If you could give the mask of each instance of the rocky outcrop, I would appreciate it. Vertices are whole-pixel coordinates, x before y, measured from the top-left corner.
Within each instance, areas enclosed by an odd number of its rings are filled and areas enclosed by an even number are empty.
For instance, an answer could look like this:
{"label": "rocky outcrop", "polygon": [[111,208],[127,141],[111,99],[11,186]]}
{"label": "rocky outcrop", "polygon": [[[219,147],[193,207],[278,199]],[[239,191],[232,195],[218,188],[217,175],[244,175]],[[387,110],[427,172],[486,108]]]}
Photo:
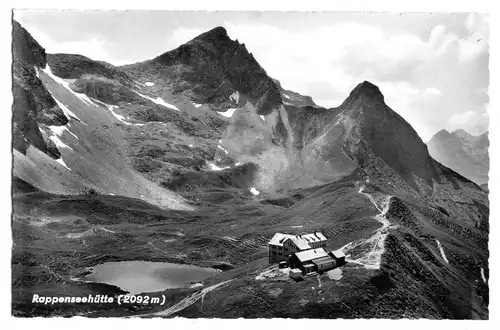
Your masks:
{"label": "rocky outcrop", "polygon": [[91,97],[106,103],[114,105],[120,102],[131,102],[140,99],[137,93],[135,93],[117,81],[103,76],[97,76],[88,74],[84,74],[73,82],[69,87],[76,92],[86,94]]}
{"label": "rocky outcrop", "polygon": [[19,23],[13,20],[13,86],[12,90],[14,100],[12,109],[13,113],[13,147],[24,154],[30,144],[54,158],[61,156],[52,141],[44,139],[40,130],[38,124],[52,125],[56,126],[65,125],[68,120],[51,95],[43,85],[37,75],[36,68],[43,68],[46,64],[45,51]]}
{"label": "rocky outcrop", "polygon": [[66,79],[77,79],[86,74],[88,75],[101,76],[110,79],[116,80],[123,84],[128,86],[132,83],[132,79],[127,74],[121,70],[108,63],[96,61],[81,55],[71,54],[47,54],[47,61],[53,73],[57,76]]}
{"label": "rocky outcrop", "polygon": [[413,230],[416,232],[421,225],[420,221],[415,216],[412,211],[408,208],[402,200],[397,197],[392,197],[390,201],[388,210],[386,216],[392,224],[397,224]]}

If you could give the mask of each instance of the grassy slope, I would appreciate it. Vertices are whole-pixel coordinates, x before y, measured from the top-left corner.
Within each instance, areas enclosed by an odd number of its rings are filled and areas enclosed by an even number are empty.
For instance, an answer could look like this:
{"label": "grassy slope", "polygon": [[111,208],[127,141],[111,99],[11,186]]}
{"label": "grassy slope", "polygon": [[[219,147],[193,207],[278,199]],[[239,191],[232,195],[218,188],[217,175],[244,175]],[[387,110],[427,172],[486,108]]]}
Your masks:
{"label": "grassy slope", "polygon": [[[302,230],[290,228],[303,217],[316,213],[314,208],[304,208],[302,199],[295,207],[300,208],[301,217],[292,217],[292,213],[300,212],[273,205],[259,203],[246,189],[241,191],[240,205],[236,205],[231,201],[224,201],[218,205],[199,208],[196,212],[176,211],[165,211],[142,201],[119,196],[86,195],[80,196],[61,196],[38,192],[19,193],[14,197],[15,213],[13,225],[15,245],[13,254],[14,276],[14,305],[24,310],[21,303],[42,286],[47,286],[56,293],[63,289],[59,283],[71,283],[70,288],[87,288],[89,284],[74,284],[69,278],[85,275],[85,268],[107,261],[130,260],[147,260],[185,262],[203,265],[216,265],[225,262],[244,269],[249,262],[258,260],[259,268],[267,263],[267,241],[278,229],[297,233]],[[358,223],[349,220],[353,218],[353,209],[349,207],[340,212],[335,204],[325,203],[322,212],[315,215],[316,223],[305,224],[309,228],[339,228],[337,235],[347,235],[353,227],[364,229],[367,233],[377,226],[376,222]],[[81,233],[90,231],[90,235],[79,238],[67,238],[67,233]],[[362,215],[369,213],[365,206],[359,205],[357,212]],[[348,195],[350,188],[336,188]],[[338,214],[332,214],[329,210],[337,210]],[[335,221],[344,221],[340,226]]]}
{"label": "grassy slope", "polygon": [[[415,210],[416,206],[403,202],[403,206],[390,208],[390,221],[399,226],[390,232],[385,244],[385,252],[382,259],[382,267],[378,270],[361,270],[351,263],[342,268],[344,277],[340,282],[329,281],[326,276],[322,276],[322,287],[318,288],[318,279],[310,278],[304,282],[296,283],[289,280],[279,280],[255,281],[256,270],[253,275],[240,278],[207,296],[201,306],[200,302],[178,313],[179,316],[192,317],[265,317],[374,318],[423,318],[483,319],[488,317],[487,307],[489,302],[488,285],[481,280],[480,267],[484,267],[487,275],[487,263],[488,255],[485,249],[472,240],[461,237],[455,227],[443,226],[443,221],[450,222],[442,214],[434,213],[422,214]],[[441,242],[450,263],[444,261],[436,244],[436,238]]]}
{"label": "grassy slope", "polygon": [[[483,249],[471,250],[473,245],[455,238],[451,232],[433,224],[428,215],[416,212],[423,225],[416,230],[407,224],[401,225],[388,236],[381,270],[365,270],[349,264],[343,267],[343,279],[337,282],[321,277],[322,287],[318,288],[318,279],[314,277],[298,283],[287,280],[254,281],[255,276],[267,266],[267,240],[277,231],[297,232],[319,229],[331,238],[329,248],[335,249],[354,239],[368,237],[380,225],[369,217],[379,212],[348,181],[295,191],[289,202],[293,204],[287,208],[270,204],[270,199],[253,197],[246,189],[230,188],[216,188],[219,192],[231,195],[233,199],[204,204],[195,211],[165,211],[142,201],[119,196],[60,196],[39,192],[21,192],[14,198],[15,212],[13,227],[16,244],[13,254],[13,286],[15,314],[69,315],[96,310],[95,305],[32,310],[28,302],[33,292],[80,295],[103,293],[117,294],[120,290],[110,286],[75,282],[69,279],[87,274],[86,268],[107,261],[142,260],[183,262],[222,268],[226,271],[206,281],[206,286],[233,278],[231,283],[206,295],[203,306],[198,302],[175,315],[190,317],[372,317],[487,318],[488,288],[480,279],[478,261],[485,262]],[[166,307],[140,307],[136,306],[104,306],[88,316],[115,316],[157,311]],[[170,305],[189,295],[193,289],[165,291]],[[451,263],[445,264],[433,239],[439,238]],[[90,235],[79,238],[67,238],[67,233],[81,233],[90,230]],[[43,219],[50,219],[55,222],[36,227]],[[396,210],[392,221],[398,223]],[[199,190],[198,194],[206,194],[207,190]],[[301,229],[290,226],[305,225]],[[408,208],[416,207],[405,202]]]}

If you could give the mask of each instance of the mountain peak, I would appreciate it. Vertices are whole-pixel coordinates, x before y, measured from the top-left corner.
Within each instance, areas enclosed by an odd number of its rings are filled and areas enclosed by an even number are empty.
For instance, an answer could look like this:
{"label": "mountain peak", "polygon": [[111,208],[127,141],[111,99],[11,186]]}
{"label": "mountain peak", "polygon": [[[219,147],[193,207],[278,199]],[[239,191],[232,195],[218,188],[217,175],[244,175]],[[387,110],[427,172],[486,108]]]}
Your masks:
{"label": "mountain peak", "polygon": [[227,36],[227,30],[222,26],[218,26],[208,31],[207,32],[207,33],[215,35]]}
{"label": "mountain peak", "polygon": [[449,131],[445,129],[441,129],[440,131],[435,134],[438,135],[449,135],[450,133]]}
{"label": "mountain peak", "polygon": [[[201,34],[177,48],[162,54],[151,60],[126,66],[127,69],[135,70],[147,77],[150,72],[162,72],[169,81],[174,81],[172,87],[176,93],[189,91],[191,99],[196,99],[200,103],[210,103],[215,109],[224,110],[231,106],[230,95],[236,92],[247,97],[250,102],[258,105],[262,112],[266,114],[281,103],[280,92],[272,80],[250,52],[246,49],[245,44],[231,39],[224,27],[219,26]],[[177,66],[172,70],[172,66]]]}
{"label": "mountain peak", "polygon": [[221,26],[218,26],[208,31],[203,33],[191,40],[191,42],[196,41],[216,42],[217,41],[230,39],[225,28]]}
{"label": "mountain peak", "polygon": [[12,22],[13,28],[12,33],[13,45],[12,49],[14,58],[39,67],[43,68],[46,64],[46,56],[45,49],[33,38],[29,32],[20,25],[17,21],[13,20]]}
{"label": "mountain peak", "polygon": [[380,90],[378,86],[375,85],[368,81],[364,81],[356,86],[351,92],[349,96],[349,98],[354,99],[352,98],[366,97],[370,99],[379,101],[383,102],[384,101],[384,97]]}
{"label": "mountain peak", "polygon": [[431,140],[437,139],[441,139],[449,137],[451,134],[450,132],[445,129],[441,129],[441,130],[434,134]]}

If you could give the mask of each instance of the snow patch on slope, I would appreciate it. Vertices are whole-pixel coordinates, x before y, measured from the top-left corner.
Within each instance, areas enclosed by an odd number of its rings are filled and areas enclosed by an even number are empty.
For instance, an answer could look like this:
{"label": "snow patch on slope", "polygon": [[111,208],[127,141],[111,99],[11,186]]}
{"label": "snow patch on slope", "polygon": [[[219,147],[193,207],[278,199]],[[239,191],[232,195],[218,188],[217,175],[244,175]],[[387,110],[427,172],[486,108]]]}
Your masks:
{"label": "snow patch on slope", "polygon": [[[67,125],[63,126],[53,126],[41,125],[40,128],[45,134],[49,135],[48,137],[55,145],[58,149],[62,148],[66,148],[72,150],[74,150],[73,149],[61,141],[60,137],[64,134],[65,131],[69,133],[79,140],[79,138],[73,133],[68,129]],[[64,165],[66,164],[61,163],[63,166],[68,167]],[[48,129],[50,132],[46,131]]]}
{"label": "snow patch on slope", "polygon": [[220,112],[218,113],[225,117],[229,118],[232,117],[233,114],[236,109],[237,108],[230,108],[228,109],[224,112]]}
{"label": "snow patch on slope", "polygon": [[239,100],[240,96],[238,91],[235,92],[229,96],[230,100],[235,101],[233,102],[239,103]]}
{"label": "snow patch on slope", "polygon": [[254,187],[252,187],[249,189],[252,194],[254,195],[258,195],[261,193]]}
{"label": "snow patch on slope", "polygon": [[49,76],[56,82],[64,87],[83,102],[86,104],[91,105],[97,107],[98,105],[93,102],[92,101],[87,95],[82,93],[78,93],[74,91],[69,87],[70,83],[64,79],[57,76],[52,73],[50,66],[47,63],[45,69],[41,69],[43,72]]}
{"label": "snow patch on slope", "polygon": [[136,91],[135,91],[138,95],[155,103],[156,104],[158,104],[173,110],[180,111],[175,105],[165,102],[162,98],[158,97],[155,99],[146,95],[140,93]]}
{"label": "snow patch on slope", "polygon": [[265,117],[262,115],[260,115],[260,117],[265,123]]}
{"label": "snow patch on slope", "polygon": [[66,168],[71,171],[71,170],[66,164],[62,158],[62,157],[56,160],[59,164],[60,164]]}
{"label": "snow patch on slope", "polygon": [[481,267],[480,269],[480,273],[483,281],[485,283],[487,282],[484,271],[485,270]]}
{"label": "snow patch on slope", "polygon": [[439,249],[442,257],[446,263],[450,263],[449,262],[446,256],[443,248],[439,240],[436,239],[436,242]]}
{"label": "snow patch on slope", "polygon": [[79,140],[79,138],[67,128],[66,124],[65,126],[47,126],[55,135],[60,136],[66,131],[72,135],[77,139]]}
{"label": "snow patch on slope", "polygon": [[[49,128],[51,132],[49,139],[55,144],[58,149],[61,148],[66,148],[72,150],[74,150],[72,148],[62,142],[59,138],[59,136],[61,136],[65,129],[54,126],[40,126],[41,129]],[[51,127],[57,127],[53,132]]]}
{"label": "snow patch on slope", "polygon": [[114,112],[114,109],[119,107],[112,105],[111,104],[108,108],[109,110],[113,115],[116,118],[120,121],[128,125],[130,125],[132,124],[126,121],[125,122],[125,117]]}
{"label": "snow patch on slope", "polygon": [[199,108],[204,105],[202,104],[193,103],[193,105],[197,108]]}
{"label": "snow patch on slope", "polygon": [[114,109],[118,109],[118,106],[114,105],[111,105],[98,100],[95,100],[95,101],[104,106],[111,112],[111,114],[121,122],[127,125],[143,126],[145,124],[139,124],[141,123],[134,124],[126,121],[124,116],[121,115],[114,112]]}
{"label": "snow patch on slope", "polygon": [[156,85],[152,82],[146,82],[145,85],[149,87]]}
{"label": "snow patch on slope", "polygon": [[73,118],[77,120],[86,125],[83,121],[70,110],[69,109],[69,108],[57,99],[53,93],[49,91],[50,94],[56,103],[63,112],[63,113],[69,121],[70,120]]}
{"label": "snow patch on slope", "polygon": [[207,162],[207,163],[212,171],[219,171],[230,168],[231,167],[219,167],[213,163],[209,162]]}
{"label": "snow patch on slope", "polygon": [[217,149],[218,148],[224,151],[226,155],[227,153],[228,155],[228,151],[221,146],[219,145],[217,145]]}
{"label": "snow patch on slope", "polygon": [[139,88],[141,88],[141,86],[146,86],[144,83],[136,81],[134,81],[134,85]]}

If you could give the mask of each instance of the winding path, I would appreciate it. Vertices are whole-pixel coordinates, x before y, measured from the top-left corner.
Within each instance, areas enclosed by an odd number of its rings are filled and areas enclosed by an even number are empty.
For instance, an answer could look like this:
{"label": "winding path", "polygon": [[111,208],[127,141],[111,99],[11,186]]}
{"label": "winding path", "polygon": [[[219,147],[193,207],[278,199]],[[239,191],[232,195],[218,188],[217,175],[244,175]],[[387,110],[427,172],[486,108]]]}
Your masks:
{"label": "winding path", "polygon": [[386,219],[386,214],[389,208],[391,196],[386,196],[382,201],[378,203],[373,196],[368,193],[364,192],[364,185],[359,188],[359,193],[365,195],[377,209],[380,213],[373,217],[375,220],[379,221],[382,225],[372,236],[366,239],[361,239],[348,243],[340,249],[346,254],[346,261],[352,263],[359,264],[368,269],[379,269],[380,267],[381,257],[384,252],[384,243],[388,233],[388,229],[396,227]]}
{"label": "winding path", "polygon": [[199,300],[204,298],[206,294],[232,281],[233,280],[228,280],[205,288],[183,299],[177,303],[162,311],[154,313],[137,315],[137,317],[152,316],[166,317],[178,312],[190,306]]}

